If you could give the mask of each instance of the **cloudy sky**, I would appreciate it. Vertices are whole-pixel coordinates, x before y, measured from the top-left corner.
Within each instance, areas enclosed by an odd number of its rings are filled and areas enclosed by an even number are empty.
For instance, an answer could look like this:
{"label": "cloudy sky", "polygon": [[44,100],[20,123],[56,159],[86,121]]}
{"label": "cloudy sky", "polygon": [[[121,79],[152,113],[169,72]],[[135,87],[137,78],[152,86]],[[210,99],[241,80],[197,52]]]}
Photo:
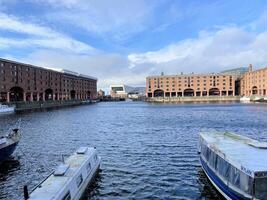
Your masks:
{"label": "cloudy sky", "polygon": [[234,67],[248,66],[251,62],[256,69],[267,65],[267,2],[263,0],[223,0],[219,1],[213,0],[108,0],[0,0],[0,57],[52,68],[62,68],[97,77],[98,81],[98,87],[105,89],[111,84],[123,83],[138,86],[145,85],[145,76],[162,73],[166,74],[216,72]]}

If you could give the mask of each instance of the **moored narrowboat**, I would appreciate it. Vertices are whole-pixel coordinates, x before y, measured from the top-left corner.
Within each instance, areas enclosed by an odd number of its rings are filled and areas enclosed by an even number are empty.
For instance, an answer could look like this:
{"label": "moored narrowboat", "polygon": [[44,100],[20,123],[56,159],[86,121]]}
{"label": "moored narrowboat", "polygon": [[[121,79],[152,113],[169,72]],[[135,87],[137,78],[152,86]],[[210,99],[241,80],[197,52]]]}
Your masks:
{"label": "moored narrowboat", "polygon": [[5,136],[0,137],[0,163],[1,163],[9,158],[14,151],[15,151],[16,147],[19,142],[21,136],[19,132],[19,129],[13,129],[12,132]]}
{"label": "moored narrowboat", "polygon": [[200,161],[203,169],[209,180],[220,193],[227,199],[237,200],[242,199],[260,199],[267,200],[267,143],[258,141],[242,136],[230,133],[220,133],[214,132],[212,133],[200,133],[198,150],[200,154]]}
{"label": "moored narrowboat", "polygon": [[94,179],[98,172],[100,167],[101,158],[97,154],[96,148],[81,147],[72,155],[68,158],[49,176],[43,181],[34,188],[32,192],[28,196],[28,192],[24,190],[24,198],[32,200],[78,200],[81,198],[87,187]]}

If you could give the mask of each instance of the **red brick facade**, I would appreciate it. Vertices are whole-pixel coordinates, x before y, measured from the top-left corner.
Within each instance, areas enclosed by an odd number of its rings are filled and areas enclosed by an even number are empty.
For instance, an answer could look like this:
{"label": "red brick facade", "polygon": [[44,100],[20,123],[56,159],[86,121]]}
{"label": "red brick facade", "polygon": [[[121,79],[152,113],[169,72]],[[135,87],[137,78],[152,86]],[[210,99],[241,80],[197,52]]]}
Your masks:
{"label": "red brick facade", "polygon": [[212,74],[200,75],[192,74],[190,75],[181,75],[159,76],[153,76],[147,77],[146,82],[146,93],[147,97],[167,97],[200,96],[235,96],[235,85],[236,77],[230,75]]}
{"label": "red brick facade", "polygon": [[95,78],[68,71],[57,71],[25,64],[3,59],[0,59],[0,102],[25,101],[35,101],[58,100],[65,100],[76,99],[81,100],[92,99],[97,98],[97,79]]}
{"label": "red brick facade", "polygon": [[249,68],[249,72],[248,72],[242,77],[241,82],[241,95],[246,96],[258,95],[261,96],[267,96],[267,68],[260,69],[258,70],[252,71],[252,65],[250,65]]}

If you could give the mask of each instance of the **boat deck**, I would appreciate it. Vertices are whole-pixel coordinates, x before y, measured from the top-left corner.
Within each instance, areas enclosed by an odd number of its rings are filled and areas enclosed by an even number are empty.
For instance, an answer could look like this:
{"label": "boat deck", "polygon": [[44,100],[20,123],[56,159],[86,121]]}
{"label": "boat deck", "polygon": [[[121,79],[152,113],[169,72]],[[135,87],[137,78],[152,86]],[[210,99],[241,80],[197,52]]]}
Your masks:
{"label": "boat deck", "polygon": [[224,154],[225,158],[233,162],[234,163],[238,163],[245,168],[255,172],[267,171],[267,142],[259,142],[246,137],[230,133],[201,133],[202,138],[210,145],[210,147],[223,154]]}
{"label": "boat deck", "polygon": [[67,170],[65,174],[62,176],[56,176],[52,174],[39,186],[38,185],[38,190],[34,190],[30,195],[30,199],[41,200],[47,199],[51,199],[55,198],[58,193],[68,184],[77,173],[81,167],[82,166],[84,165],[84,162],[87,162],[89,157],[94,153],[93,148],[88,148],[87,152],[84,154],[79,154],[75,153],[75,154],[70,156],[65,162],[65,165],[69,165]]}

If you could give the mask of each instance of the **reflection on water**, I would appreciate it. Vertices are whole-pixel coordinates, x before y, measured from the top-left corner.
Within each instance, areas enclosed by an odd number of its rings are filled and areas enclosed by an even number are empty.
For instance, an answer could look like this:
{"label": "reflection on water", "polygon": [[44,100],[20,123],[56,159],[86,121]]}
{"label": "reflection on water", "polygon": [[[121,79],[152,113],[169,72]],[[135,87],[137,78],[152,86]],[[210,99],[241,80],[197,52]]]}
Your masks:
{"label": "reflection on water", "polygon": [[[13,195],[8,193],[11,191],[6,191],[5,188],[8,187],[14,187],[14,183],[10,182],[11,178],[9,178],[15,175],[16,171],[18,171],[20,166],[20,162],[13,157],[10,157],[9,159],[5,161],[0,164],[0,186],[1,196],[11,196]],[[0,199],[2,199],[1,197]]]}
{"label": "reflection on water", "polygon": [[96,179],[95,184],[87,190],[84,199],[211,199],[220,198],[203,173],[201,169],[197,152],[198,133],[202,130],[208,130],[229,131],[249,136],[267,142],[267,106],[262,104],[255,105],[227,104],[149,104],[141,102],[109,102],[92,105],[52,110],[45,112],[36,112],[0,117],[0,135],[4,135],[15,126],[20,117],[22,138],[14,154],[14,158],[19,161],[19,165],[1,174],[0,189],[0,199],[13,199],[22,198],[22,185],[28,185],[30,190],[54,169],[60,163],[62,154],[69,156],[80,146],[95,146],[102,158],[102,171]]}
{"label": "reflection on water", "polygon": [[216,199],[220,200],[224,200],[225,198],[217,192],[215,188],[209,180],[207,176],[205,174],[202,168],[200,167],[196,170],[198,170],[198,177],[200,188],[199,186],[200,192],[198,199],[202,199],[204,198],[208,200],[212,200]]}

